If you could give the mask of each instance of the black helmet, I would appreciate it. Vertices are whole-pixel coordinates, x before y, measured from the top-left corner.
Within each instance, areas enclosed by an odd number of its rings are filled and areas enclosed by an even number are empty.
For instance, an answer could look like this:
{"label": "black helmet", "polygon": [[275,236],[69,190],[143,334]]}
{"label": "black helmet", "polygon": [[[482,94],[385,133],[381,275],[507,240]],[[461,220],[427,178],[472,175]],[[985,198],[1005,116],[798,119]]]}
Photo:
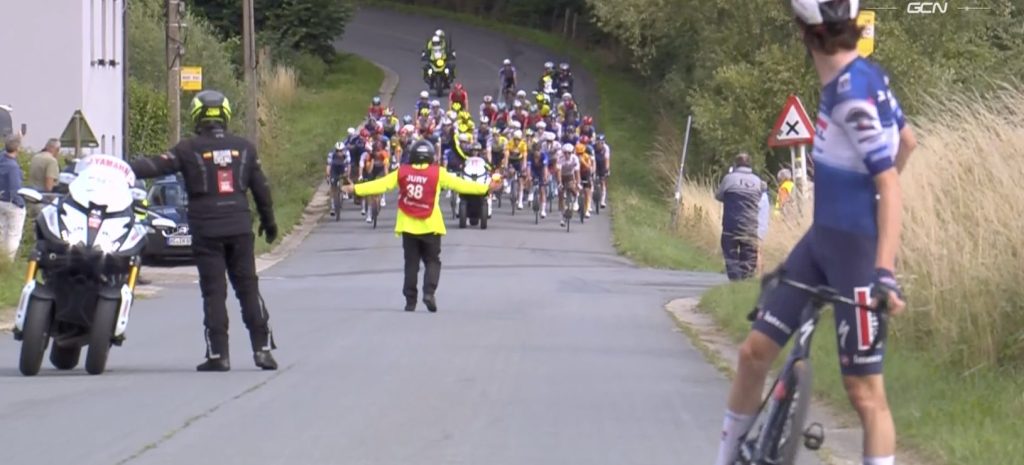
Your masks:
{"label": "black helmet", "polygon": [[229,101],[225,95],[218,91],[214,90],[205,90],[198,93],[192,100],[191,115],[194,124],[198,125],[203,122],[210,121],[216,121],[221,123],[226,126],[230,120],[232,115],[232,111]]}
{"label": "black helmet", "polygon": [[411,164],[417,164],[432,163],[434,160],[434,155],[435,151],[433,145],[428,140],[420,140],[415,142],[411,148],[409,160]]}

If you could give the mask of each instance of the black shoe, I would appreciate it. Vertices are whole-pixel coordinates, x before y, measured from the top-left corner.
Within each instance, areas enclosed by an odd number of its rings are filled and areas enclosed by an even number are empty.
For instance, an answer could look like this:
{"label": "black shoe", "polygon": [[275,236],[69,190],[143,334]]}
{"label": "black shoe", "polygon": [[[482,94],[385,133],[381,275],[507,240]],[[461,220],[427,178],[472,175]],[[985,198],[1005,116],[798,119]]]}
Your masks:
{"label": "black shoe", "polygon": [[256,366],[264,370],[276,370],[278,367],[277,363],[272,356],[270,350],[264,350],[260,351],[254,352],[254,359]]}
{"label": "black shoe", "polygon": [[425,295],[422,302],[426,305],[429,312],[436,313],[437,311],[436,298],[432,295]]}
{"label": "black shoe", "polygon": [[222,356],[221,358],[215,359],[208,359],[203,363],[197,366],[196,370],[200,372],[225,372],[230,370],[230,363],[228,359]]}
{"label": "black shoe", "polygon": [[407,300],[404,311],[409,312],[414,312],[416,308],[416,301],[414,300]]}

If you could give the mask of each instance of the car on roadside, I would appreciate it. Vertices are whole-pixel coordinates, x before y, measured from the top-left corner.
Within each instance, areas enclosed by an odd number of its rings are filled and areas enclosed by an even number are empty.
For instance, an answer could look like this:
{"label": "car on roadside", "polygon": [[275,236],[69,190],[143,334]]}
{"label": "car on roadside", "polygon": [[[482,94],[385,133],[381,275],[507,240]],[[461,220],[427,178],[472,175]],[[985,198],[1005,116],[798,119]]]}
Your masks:
{"label": "car on roadside", "polygon": [[170,233],[160,232],[153,228],[148,228],[148,236],[147,245],[143,253],[143,257],[151,261],[168,260],[187,260],[192,258],[192,237],[189,230],[187,213],[188,199],[183,180],[179,175],[169,175],[155,180],[150,187],[148,193],[148,207],[151,211],[176,223],[177,227]]}

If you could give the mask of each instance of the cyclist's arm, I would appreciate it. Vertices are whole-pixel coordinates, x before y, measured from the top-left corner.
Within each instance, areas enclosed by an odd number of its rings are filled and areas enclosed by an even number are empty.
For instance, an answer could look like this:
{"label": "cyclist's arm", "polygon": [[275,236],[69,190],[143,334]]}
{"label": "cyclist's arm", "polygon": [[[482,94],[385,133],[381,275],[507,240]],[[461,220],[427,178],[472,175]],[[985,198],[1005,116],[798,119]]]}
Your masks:
{"label": "cyclist's arm", "polygon": [[394,171],[385,176],[375,180],[354,185],[354,193],[359,196],[363,197],[377,195],[385,193],[396,188],[398,184],[398,172]]}
{"label": "cyclist's arm", "polygon": [[897,171],[901,173],[904,169],[911,154],[917,147],[917,140],[913,130],[908,126],[905,125],[900,131],[899,148],[895,160]]}
{"label": "cyclist's arm", "polygon": [[878,229],[878,238],[875,268],[883,268],[890,271],[895,270],[895,258],[900,245],[900,240],[902,213],[902,192],[898,173],[896,169],[891,168],[875,176],[875,184],[879,195],[877,215]]}

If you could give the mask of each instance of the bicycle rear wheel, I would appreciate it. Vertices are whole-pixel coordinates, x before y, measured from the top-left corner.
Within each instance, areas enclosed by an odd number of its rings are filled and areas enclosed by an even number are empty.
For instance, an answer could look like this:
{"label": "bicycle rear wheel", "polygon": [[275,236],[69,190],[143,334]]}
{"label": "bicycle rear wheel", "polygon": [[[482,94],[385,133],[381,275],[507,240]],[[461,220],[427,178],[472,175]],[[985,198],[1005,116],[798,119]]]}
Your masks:
{"label": "bicycle rear wheel", "polygon": [[794,464],[801,445],[804,427],[810,402],[813,373],[810,363],[804,360],[799,360],[793,364],[791,370],[785,370],[779,379],[777,379],[765,410],[768,414],[761,426],[761,430],[756,443],[756,448],[764,459],[783,464]]}
{"label": "bicycle rear wheel", "polygon": [[380,199],[378,196],[375,200],[371,206],[372,222],[372,226],[375,230],[377,228],[379,212],[380,212]]}

